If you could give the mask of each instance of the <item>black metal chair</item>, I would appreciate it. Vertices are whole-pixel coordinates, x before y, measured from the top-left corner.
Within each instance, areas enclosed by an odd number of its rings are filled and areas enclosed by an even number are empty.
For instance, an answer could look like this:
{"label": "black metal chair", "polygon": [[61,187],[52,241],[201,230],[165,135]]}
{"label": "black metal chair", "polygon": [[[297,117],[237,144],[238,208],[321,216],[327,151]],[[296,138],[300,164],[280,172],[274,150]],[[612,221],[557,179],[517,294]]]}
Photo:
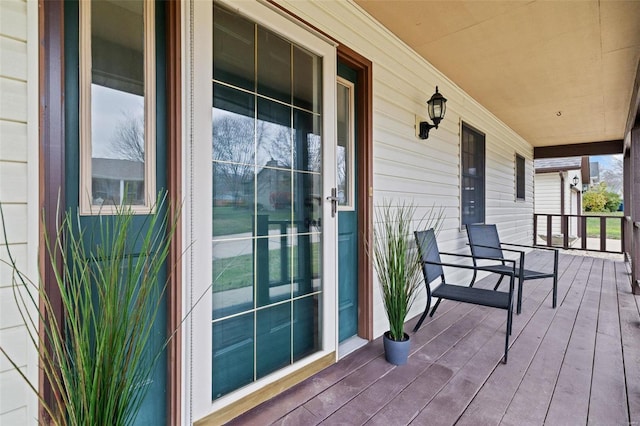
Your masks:
{"label": "black metal chair", "polygon": [[[504,258],[504,251],[513,252],[519,254],[519,262],[515,272],[518,280],[517,314],[521,314],[522,294],[524,281],[528,280],[548,278],[553,278],[553,286],[552,307],[556,309],[557,301],[558,261],[558,250],[553,248],[507,243],[501,242],[498,235],[496,225],[492,224],[473,224],[471,225],[466,225],[468,238],[471,252],[474,257],[474,264],[477,264],[476,260],[483,257]],[[553,271],[538,271],[525,268],[525,251],[506,248],[503,246],[548,250],[553,251],[553,256],[554,262]],[[503,272],[512,270],[507,265],[501,264],[485,265],[486,270],[501,275],[495,287],[496,290],[500,285],[505,274]],[[474,273],[472,284],[476,277]]]}
{"label": "black metal chair", "polygon": [[[510,272],[505,271],[505,275],[510,275],[509,293],[463,285],[451,284],[446,281],[444,273],[443,266],[474,270],[483,270],[483,266],[475,266],[456,263],[442,263],[440,255],[462,258],[474,259],[472,255],[439,252],[433,228],[425,231],[415,231],[415,237],[422,264],[422,268],[427,294],[427,301],[425,311],[412,331],[416,332],[420,327],[429,311],[432,297],[440,298],[429,315],[432,317],[441,300],[445,299],[507,310],[507,323],[506,328],[505,351],[503,361],[506,365],[509,345],[509,338],[512,328],[512,312],[515,272],[515,261],[506,259],[486,258],[490,260],[504,262],[505,267],[509,269],[508,263],[512,264]],[[432,291],[430,284],[439,277],[441,283]]]}

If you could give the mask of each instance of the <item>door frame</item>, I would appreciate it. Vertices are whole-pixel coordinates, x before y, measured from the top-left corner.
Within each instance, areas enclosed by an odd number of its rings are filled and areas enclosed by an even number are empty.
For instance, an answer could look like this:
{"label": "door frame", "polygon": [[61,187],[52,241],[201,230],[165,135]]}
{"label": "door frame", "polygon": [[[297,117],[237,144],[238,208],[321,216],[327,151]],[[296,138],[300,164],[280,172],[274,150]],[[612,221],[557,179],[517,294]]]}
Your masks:
{"label": "door frame", "polygon": [[[39,138],[39,209],[41,213],[38,256],[43,286],[50,300],[57,320],[61,324],[63,311],[61,296],[56,284],[55,273],[47,259],[44,230],[46,226],[49,239],[54,239],[57,225],[61,222],[62,212],[56,209],[57,205],[65,206],[65,119],[65,64],[64,0],[38,0],[39,42],[38,52],[39,118],[40,127]],[[166,141],[168,153],[167,178],[168,194],[170,202],[170,214],[172,218],[180,211],[182,182],[181,171],[182,146],[181,63],[181,3],[176,1],[165,2],[167,20],[166,71],[166,106],[167,110]],[[179,325],[182,317],[182,277],[180,260],[183,252],[180,227],[178,227],[167,260],[174,268],[169,272],[170,276],[167,289],[167,329],[175,332],[167,348],[167,385],[166,400],[168,424],[180,424],[182,358],[181,351],[182,343]],[[51,387],[40,368],[39,375],[39,386],[48,402],[52,402],[54,397]],[[39,421],[45,421],[45,411],[39,402]],[[44,331],[40,326],[39,335],[44,338]]]}
{"label": "door frame", "polygon": [[356,108],[356,133],[357,137],[355,143],[357,162],[355,169],[357,174],[357,194],[358,252],[358,336],[368,340],[373,340],[373,265],[371,257],[366,248],[367,241],[372,241],[373,217],[373,130],[372,126],[373,108],[372,104],[373,98],[373,83],[372,62],[352,49],[339,42],[337,49],[337,59],[357,72]]}

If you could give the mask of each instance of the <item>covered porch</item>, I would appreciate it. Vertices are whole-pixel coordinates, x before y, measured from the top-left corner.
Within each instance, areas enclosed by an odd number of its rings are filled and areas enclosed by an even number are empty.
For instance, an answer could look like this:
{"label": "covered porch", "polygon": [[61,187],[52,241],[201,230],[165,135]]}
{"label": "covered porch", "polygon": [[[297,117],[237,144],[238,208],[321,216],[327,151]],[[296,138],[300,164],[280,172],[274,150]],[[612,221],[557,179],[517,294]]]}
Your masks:
{"label": "covered porch", "polygon": [[[412,335],[412,351],[407,365],[397,367],[385,362],[381,338],[377,339],[312,377],[235,419],[231,424],[380,424],[481,425],[506,424],[512,425],[573,424],[634,424],[640,420],[640,374],[636,368],[640,353],[638,296],[632,295],[628,268],[621,256],[609,255],[600,257],[560,254],[558,308],[551,309],[551,284],[549,280],[529,281],[525,284],[522,314],[515,317],[508,365],[502,364],[505,315],[502,311],[448,301],[443,302],[433,318],[428,318],[420,330]],[[543,267],[546,261],[543,255],[531,254],[530,265]],[[493,286],[494,276],[483,279],[478,285]],[[418,318],[413,318],[406,326],[410,330]]]}

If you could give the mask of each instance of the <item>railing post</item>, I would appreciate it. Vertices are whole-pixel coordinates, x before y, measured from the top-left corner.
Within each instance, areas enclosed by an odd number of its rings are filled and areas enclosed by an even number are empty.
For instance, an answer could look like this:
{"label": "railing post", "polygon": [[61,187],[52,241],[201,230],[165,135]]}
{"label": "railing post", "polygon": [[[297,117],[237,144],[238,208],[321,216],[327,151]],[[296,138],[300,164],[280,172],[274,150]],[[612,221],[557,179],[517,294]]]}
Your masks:
{"label": "railing post", "polygon": [[547,246],[552,246],[552,220],[553,216],[551,215],[547,215],[547,228],[546,232],[547,236]]}
{"label": "railing post", "polygon": [[567,250],[569,246],[568,244],[569,238],[569,229],[568,224],[569,216],[563,214],[561,217],[562,223],[561,227],[563,230],[562,234],[563,236],[563,249]]}
{"label": "railing post", "polygon": [[[620,218],[621,241],[621,245],[620,250],[621,253],[625,254],[626,250],[626,228],[625,230],[626,224],[626,219],[624,216]],[[625,256],[625,261],[626,259],[626,254]]]}
{"label": "railing post", "polygon": [[605,252],[606,250],[606,239],[607,235],[606,230],[606,220],[607,220],[606,216],[600,216],[600,251]]}
{"label": "railing post", "polygon": [[536,214],[534,213],[533,219],[534,217],[533,228],[533,245],[536,245],[537,243],[537,228],[538,214]]}
{"label": "railing post", "polygon": [[587,222],[588,218],[586,216],[582,215],[581,215],[579,219],[579,224],[581,231],[581,249],[586,250],[587,248],[587,237],[588,239],[587,230]]}

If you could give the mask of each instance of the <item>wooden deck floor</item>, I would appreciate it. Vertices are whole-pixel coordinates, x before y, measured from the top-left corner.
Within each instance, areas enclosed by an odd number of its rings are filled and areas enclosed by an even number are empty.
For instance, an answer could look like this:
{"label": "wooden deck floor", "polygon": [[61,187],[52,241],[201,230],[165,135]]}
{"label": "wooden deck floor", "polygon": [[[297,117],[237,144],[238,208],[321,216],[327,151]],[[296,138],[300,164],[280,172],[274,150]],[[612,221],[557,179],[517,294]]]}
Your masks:
{"label": "wooden deck floor", "polygon": [[[377,339],[318,374],[235,419],[233,424],[328,425],[514,425],[623,425],[640,423],[640,318],[638,308],[639,298],[630,293],[629,275],[623,261],[562,254],[560,258],[560,274],[557,309],[551,309],[551,280],[529,281],[525,283],[522,314],[514,317],[513,331],[507,366],[500,362],[504,349],[505,311],[444,301],[432,319],[428,318],[420,330],[412,336],[412,352],[407,365],[395,367],[385,362],[381,340]],[[530,267],[543,265],[547,261],[540,256],[528,260]],[[484,287],[495,282],[495,277],[484,279]],[[412,329],[417,317],[407,323]]]}

